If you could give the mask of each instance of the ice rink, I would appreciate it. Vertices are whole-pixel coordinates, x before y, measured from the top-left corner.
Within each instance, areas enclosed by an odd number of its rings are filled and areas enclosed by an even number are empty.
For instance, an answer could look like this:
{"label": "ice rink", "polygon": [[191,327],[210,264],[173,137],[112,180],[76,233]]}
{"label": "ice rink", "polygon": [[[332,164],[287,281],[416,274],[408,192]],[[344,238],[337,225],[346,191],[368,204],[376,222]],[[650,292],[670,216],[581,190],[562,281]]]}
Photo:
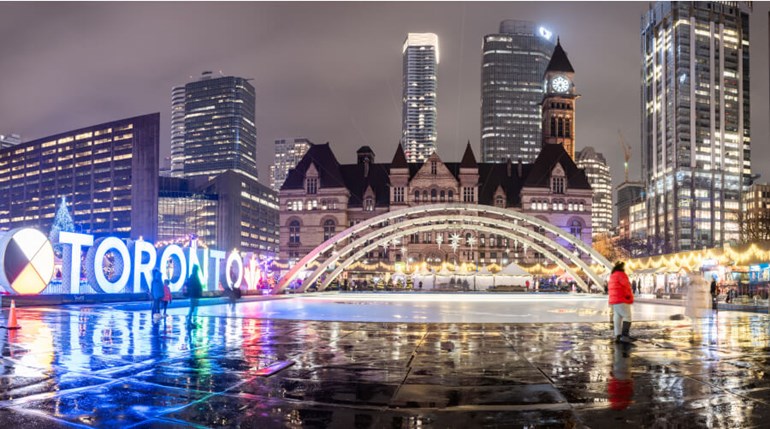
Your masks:
{"label": "ice rink", "polygon": [[[303,320],[358,322],[456,323],[539,323],[604,322],[609,320],[609,309],[606,296],[574,294],[527,294],[453,293],[449,294],[431,293],[326,293],[314,295],[294,296],[268,301],[241,302],[233,308],[229,306],[201,306],[198,315]],[[672,315],[685,313],[681,306],[636,303],[633,307],[635,321],[668,320]]]}

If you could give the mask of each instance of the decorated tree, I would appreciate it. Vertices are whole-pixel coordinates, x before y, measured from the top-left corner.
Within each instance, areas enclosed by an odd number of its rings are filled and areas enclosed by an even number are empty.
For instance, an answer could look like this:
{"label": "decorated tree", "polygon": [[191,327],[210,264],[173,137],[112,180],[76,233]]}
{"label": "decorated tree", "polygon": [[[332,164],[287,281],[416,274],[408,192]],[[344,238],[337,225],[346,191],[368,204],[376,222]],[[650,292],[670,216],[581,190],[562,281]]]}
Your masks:
{"label": "decorated tree", "polygon": [[67,208],[66,198],[63,196],[59,207],[56,213],[49,235],[49,240],[54,246],[54,250],[57,256],[61,257],[62,253],[62,246],[59,242],[59,232],[63,231],[68,232],[74,232],[75,229],[73,220]]}

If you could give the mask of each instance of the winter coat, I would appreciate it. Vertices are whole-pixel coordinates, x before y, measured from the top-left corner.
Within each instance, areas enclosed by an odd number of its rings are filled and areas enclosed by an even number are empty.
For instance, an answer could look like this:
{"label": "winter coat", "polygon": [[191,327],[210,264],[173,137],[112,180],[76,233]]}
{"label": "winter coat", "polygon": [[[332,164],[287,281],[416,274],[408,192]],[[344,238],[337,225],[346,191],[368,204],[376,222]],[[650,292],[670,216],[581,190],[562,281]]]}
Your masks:
{"label": "winter coat", "polygon": [[191,298],[200,298],[202,295],[202,285],[200,280],[197,275],[191,275],[188,279],[186,283],[187,289],[187,295]]}
{"label": "winter coat", "polygon": [[151,294],[153,299],[162,299],[164,295],[164,289],[162,280],[158,278],[152,280],[151,287]]}
{"label": "winter coat", "polygon": [[608,287],[609,297],[609,305],[625,303],[633,305],[634,299],[629,279],[625,272],[619,270],[611,274]]}

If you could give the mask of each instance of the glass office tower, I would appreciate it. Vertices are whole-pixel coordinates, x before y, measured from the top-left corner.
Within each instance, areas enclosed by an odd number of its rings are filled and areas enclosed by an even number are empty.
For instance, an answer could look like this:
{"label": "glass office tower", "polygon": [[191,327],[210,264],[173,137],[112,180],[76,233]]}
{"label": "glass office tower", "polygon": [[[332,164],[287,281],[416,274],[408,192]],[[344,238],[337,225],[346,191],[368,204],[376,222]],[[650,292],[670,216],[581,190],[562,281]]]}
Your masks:
{"label": "glass office tower", "polygon": [[531,22],[515,20],[505,20],[500,25],[500,33],[485,35],[483,42],[481,92],[482,96],[481,123],[481,142],[482,162],[504,162],[509,158],[515,161],[520,159],[525,163],[534,162],[542,146],[541,131],[541,105],[544,95],[544,75],[555,47],[555,38],[550,31]]}
{"label": "glass office tower", "polygon": [[230,76],[216,77],[210,72],[204,72],[201,78],[197,81],[186,84],[184,90],[184,163],[183,167],[184,177],[193,177],[204,176],[210,179],[228,170],[236,171],[257,181],[256,150],[255,104],[255,91],[253,86],[244,78]]}
{"label": "glass office tower", "polygon": [[592,208],[592,232],[594,236],[609,233],[612,228],[612,212],[613,200],[610,169],[603,154],[596,152],[593,147],[587,147],[579,151],[576,157],[576,163],[578,167],[584,169],[587,178],[593,191]]}
{"label": "glass office tower", "polygon": [[643,17],[641,25],[642,87],[642,168],[646,190],[649,244],[655,254],[713,247],[739,240],[739,219],[742,192],[750,185],[749,48],[749,26],[750,2],[666,2],[656,2]]}

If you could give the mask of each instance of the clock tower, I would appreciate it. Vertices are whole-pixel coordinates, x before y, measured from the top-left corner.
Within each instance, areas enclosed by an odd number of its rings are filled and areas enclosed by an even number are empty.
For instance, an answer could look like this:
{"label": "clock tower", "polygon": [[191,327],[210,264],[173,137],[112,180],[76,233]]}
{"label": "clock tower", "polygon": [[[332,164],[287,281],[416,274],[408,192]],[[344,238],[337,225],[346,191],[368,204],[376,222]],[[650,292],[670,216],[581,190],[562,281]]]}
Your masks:
{"label": "clock tower", "polygon": [[575,72],[560,44],[560,40],[557,39],[557,43],[544,75],[544,97],[541,105],[542,109],[542,129],[543,145],[550,144],[562,144],[565,150],[574,160],[575,156],[575,103],[579,95],[575,90],[573,80]]}

